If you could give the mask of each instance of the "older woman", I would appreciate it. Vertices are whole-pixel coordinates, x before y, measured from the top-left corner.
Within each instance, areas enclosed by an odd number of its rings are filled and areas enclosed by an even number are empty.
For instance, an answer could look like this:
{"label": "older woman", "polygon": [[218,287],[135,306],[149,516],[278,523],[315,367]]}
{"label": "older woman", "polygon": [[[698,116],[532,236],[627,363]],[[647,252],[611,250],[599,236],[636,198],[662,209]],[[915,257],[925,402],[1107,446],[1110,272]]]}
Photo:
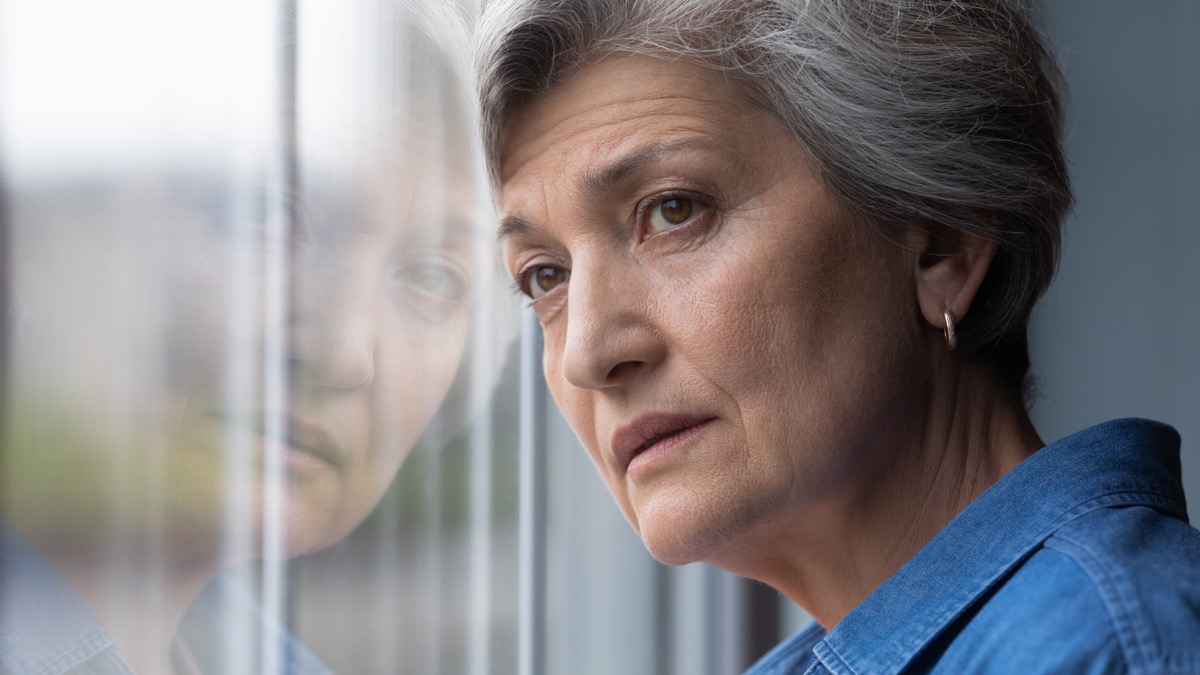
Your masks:
{"label": "older woman", "polygon": [[1045,446],[1031,423],[1022,398],[1029,365],[1025,330],[1032,306],[1052,278],[1069,197],[1054,65],[1024,14],[1004,2],[952,0],[668,1],[664,2],[513,0],[493,3],[485,16],[480,82],[485,145],[503,214],[499,235],[508,269],[542,322],[547,384],[625,514],[656,558],[673,565],[701,560],[769,584],[806,609],[817,620],[764,657],[752,673],[1200,672],[1200,534],[1186,524],[1175,431],[1144,419],[1112,421]]}

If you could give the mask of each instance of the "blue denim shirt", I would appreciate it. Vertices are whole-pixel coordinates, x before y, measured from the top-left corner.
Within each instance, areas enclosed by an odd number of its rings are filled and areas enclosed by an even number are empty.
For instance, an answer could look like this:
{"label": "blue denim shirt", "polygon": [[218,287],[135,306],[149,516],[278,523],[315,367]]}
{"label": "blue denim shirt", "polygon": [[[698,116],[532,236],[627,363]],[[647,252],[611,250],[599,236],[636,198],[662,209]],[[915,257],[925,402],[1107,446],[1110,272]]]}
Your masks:
{"label": "blue denim shirt", "polygon": [[116,652],[116,640],[93,613],[6,520],[0,517],[0,673],[7,675],[52,675],[74,670],[88,675],[132,675],[133,671]]}
{"label": "blue denim shirt", "polygon": [[[0,675],[135,675],[119,654],[117,642],[101,621],[9,523],[0,517]],[[255,598],[238,582],[221,574],[197,597],[181,621],[178,635],[187,645],[200,671],[211,675],[260,674],[256,655],[273,646],[278,649],[279,671],[288,675],[328,675],[329,671],[279,624],[266,614]],[[238,628],[242,651],[229,648],[226,627]]]}
{"label": "blue denim shirt", "polygon": [[1123,419],[1096,426],[1056,442],[1035,453],[981,495],[908,562],[828,633],[815,623],[805,627],[764,656],[747,675],[938,673],[1200,674],[1200,532],[1188,525],[1180,476],[1178,434],[1168,426],[1145,420]]}

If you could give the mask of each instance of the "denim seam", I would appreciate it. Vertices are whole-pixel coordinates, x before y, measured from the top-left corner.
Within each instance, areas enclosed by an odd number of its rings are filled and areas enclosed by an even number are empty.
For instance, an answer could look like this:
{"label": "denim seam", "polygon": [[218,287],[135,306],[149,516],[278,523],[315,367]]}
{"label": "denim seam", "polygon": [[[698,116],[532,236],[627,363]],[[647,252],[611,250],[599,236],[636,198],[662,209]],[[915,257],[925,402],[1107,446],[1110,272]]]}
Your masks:
{"label": "denim seam", "polygon": [[57,673],[75,668],[98,656],[107,650],[112,649],[116,646],[116,641],[107,632],[101,631],[93,634],[82,640],[73,647],[59,654],[47,662],[41,665],[38,672],[43,673]]}
{"label": "denim seam", "polygon": [[1142,624],[1137,618],[1139,602],[1134,591],[1130,588],[1116,567],[1112,565],[1086,542],[1077,539],[1068,532],[1059,532],[1055,537],[1047,541],[1047,546],[1066,555],[1078,564],[1092,580],[1108,611],[1132,675],[1139,673],[1153,673],[1148,664],[1153,661],[1154,643],[1153,637],[1140,628]]}
{"label": "denim seam", "polygon": [[[912,633],[910,638],[903,643],[902,653],[885,664],[885,672],[898,672],[943,631],[969,606],[1007,574],[1017,568],[1035,552],[1040,544],[1044,543],[1072,521],[1094,511],[1112,506],[1133,505],[1159,506],[1173,509],[1178,507],[1178,501],[1161,494],[1159,490],[1140,491],[1154,486],[1136,486],[1132,484],[1120,485],[1120,490],[1099,495],[1076,505],[1054,520],[1031,541],[1030,546],[1000,566],[988,570],[988,574],[973,578],[968,591],[961,593],[949,608],[930,621],[922,623],[921,629]],[[845,664],[845,659],[830,646],[839,659]]]}
{"label": "denim seam", "polygon": [[814,648],[805,648],[798,643],[791,644],[785,644],[781,650],[775,653],[774,658],[769,662],[764,665],[770,668],[764,675],[769,675],[784,672],[780,670],[781,666],[793,660],[792,657],[805,652],[814,653]]}
{"label": "denim seam", "polygon": [[[819,662],[831,673],[838,675],[842,674],[851,675],[858,675],[858,671],[849,664],[838,651],[837,649],[825,641],[821,641],[813,650],[817,657]],[[822,648],[828,655],[823,655],[816,650]],[[884,675],[884,673],[872,674],[875,675]]]}
{"label": "denim seam", "polygon": [[[1030,546],[1009,560],[998,569],[989,570],[989,573],[973,580],[972,591],[962,593],[960,599],[947,611],[929,625],[937,627],[936,636],[970,605],[1008,573],[1014,570],[1035,553],[1039,546],[1054,536],[1069,523],[1087,514],[1100,509],[1119,504],[1141,504],[1147,498],[1162,499],[1157,495],[1126,492],[1116,492],[1098,496],[1077,505],[1057,518],[1032,541]],[[917,650],[906,656],[905,661],[909,660],[930,641],[926,639],[916,646]],[[1129,498],[1137,498],[1138,502],[1128,502]]]}

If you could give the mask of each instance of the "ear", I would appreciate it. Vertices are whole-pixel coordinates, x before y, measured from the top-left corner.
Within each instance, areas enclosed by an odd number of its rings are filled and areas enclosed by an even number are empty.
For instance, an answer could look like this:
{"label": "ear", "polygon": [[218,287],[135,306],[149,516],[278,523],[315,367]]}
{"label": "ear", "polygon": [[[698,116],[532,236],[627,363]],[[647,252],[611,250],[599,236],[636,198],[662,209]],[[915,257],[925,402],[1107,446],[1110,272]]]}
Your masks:
{"label": "ear", "polygon": [[997,248],[995,243],[977,236],[946,228],[914,233],[910,243],[914,245],[916,282],[915,286],[922,315],[929,324],[940,330],[945,328],[945,310],[951,311],[956,323],[965,318],[994,257]]}

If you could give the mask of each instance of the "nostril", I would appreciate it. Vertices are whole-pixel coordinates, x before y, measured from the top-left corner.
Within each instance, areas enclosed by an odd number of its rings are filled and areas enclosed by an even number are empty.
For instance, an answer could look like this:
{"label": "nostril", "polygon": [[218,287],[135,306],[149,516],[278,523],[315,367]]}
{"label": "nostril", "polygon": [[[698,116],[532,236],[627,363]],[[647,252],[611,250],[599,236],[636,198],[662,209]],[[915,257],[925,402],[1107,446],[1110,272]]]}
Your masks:
{"label": "nostril", "polygon": [[373,369],[366,367],[353,368],[339,369],[336,377],[328,377],[324,379],[325,384],[333,388],[348,390],[358,389],[370,385],[373,381]]}
{"label": "nostril", "polygon": [[610,381],[618,380],[633,376],[644,363],[639,361],[623,361],[614,365],[610,370],[606,379]]}
{"label": "nostril", "polygon": [[642,323],[629,319],[616,321],[597,322],[569,330],[562,358],[562,371],[565,380],[576,387],[586,389],[600,389],[623,386],[661,361],[665,351],[658,333]]}
{"label": "nostril", "polygon": [[[623,266],[615,265],[606,257],[580,257],[575,259],[566,302],[565,333],[561,344],[562,374],[566,381],[576,387],[586,389],[600,389],[623,386],[631,379],[654,368],[664,357],[666,350],[662,334],[655,319],[656,313],[649,299],[638,287],[643,275],[631,274]],[[548,341],[546,349],[553,349],[553,341]]]}
{"label": "nostril", "polygon": [[344,342],[340,341],[327,344],[320,354],[315,355],[313,366],[318,370],[318,380],[323,385],[331,388],[350,390],[361,388],[370,384],[374,377],[374,361],[372,352],[365,339],[352,339],[344,338]]}

